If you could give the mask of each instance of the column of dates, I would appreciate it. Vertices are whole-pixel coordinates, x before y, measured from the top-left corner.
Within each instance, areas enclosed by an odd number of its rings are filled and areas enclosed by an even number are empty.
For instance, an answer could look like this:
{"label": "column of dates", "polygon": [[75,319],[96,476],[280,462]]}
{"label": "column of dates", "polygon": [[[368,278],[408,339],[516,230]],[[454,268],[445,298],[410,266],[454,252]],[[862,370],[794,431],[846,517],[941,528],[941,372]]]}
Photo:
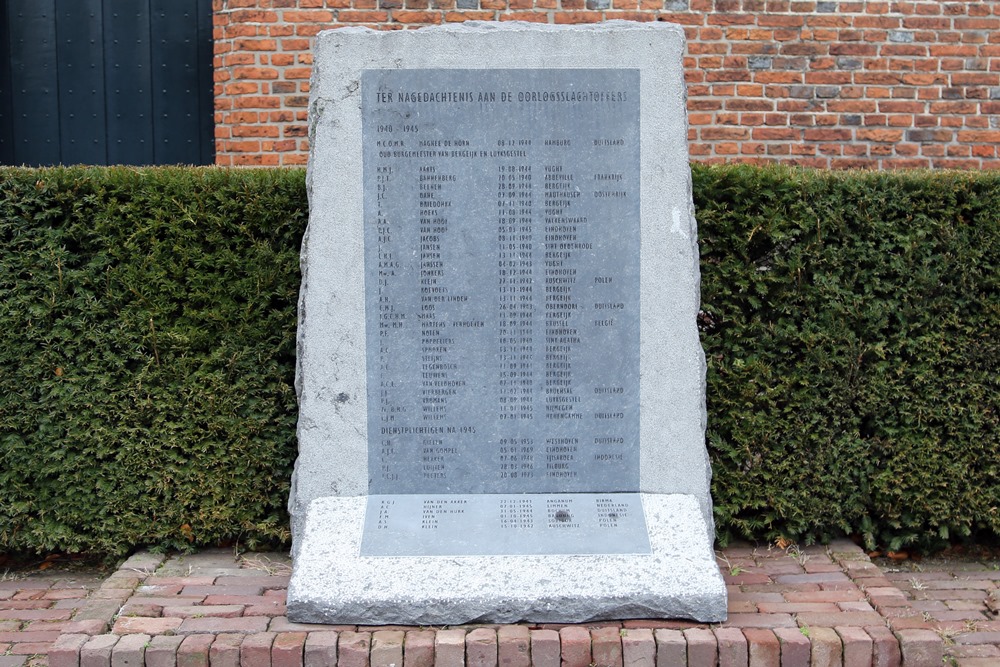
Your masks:
{"label": "column of dates", "polygon": [[501,428],[498,454],[499,476],[505,480],[533,477],[534,457],[534,438],[518,436],[519,425],[529,425],[534,418],[534,356],[534,289],[533,178],[531,164],[505,164],[497,167],[498,234],[498,263],[497,267],[499,310],[498,326],[499,360],[498,376],[499,394],[498,416],[502,423],[510,424],[510,429]]}
{"label": "column of dates", "polygon": [[532,203],[532,174],[530,165],[509,164],[498,166],[497,196],[498,208],[498,281],[499,316],[498,320],[499,354],[498,382],[499,386],[499,416],[501,420],[531,420],[534,416],[534,372],[533,368],[534,348],[534,289]]}

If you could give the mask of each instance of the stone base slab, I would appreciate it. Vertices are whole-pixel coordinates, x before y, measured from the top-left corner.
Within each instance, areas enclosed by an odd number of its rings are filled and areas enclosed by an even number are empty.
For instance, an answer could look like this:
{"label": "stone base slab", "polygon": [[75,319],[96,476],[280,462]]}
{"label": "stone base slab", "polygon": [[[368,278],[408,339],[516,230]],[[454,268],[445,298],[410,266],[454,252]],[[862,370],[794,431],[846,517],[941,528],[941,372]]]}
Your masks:
{"label": "stone base slab", "polygon": [[629,618],[683,618],[706,622],[724,621],[727,613],[726,587],[717,567],[700,506],[694,496],[678,494],[642,494],[652,554],[371,557],[359,556],[365,517],[366,497],[327,497],[312,501],[307,512],[304,533],[288,590],[288,618],[296,622],[379,625],[452,625],[470,623],[570,623]]}

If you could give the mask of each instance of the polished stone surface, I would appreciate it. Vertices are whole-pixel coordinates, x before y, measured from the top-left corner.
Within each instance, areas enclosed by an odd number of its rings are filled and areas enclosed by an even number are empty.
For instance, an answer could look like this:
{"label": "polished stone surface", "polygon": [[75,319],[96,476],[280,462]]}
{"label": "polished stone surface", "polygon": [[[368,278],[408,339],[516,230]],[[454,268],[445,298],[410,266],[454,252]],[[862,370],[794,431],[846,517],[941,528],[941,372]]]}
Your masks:
{"label": "polished stone surface", "polygon": [[361,556],[549,555],[598,554],[649,554],[650,547],[643,509],[639,493],[602,493],[522,494],[369,495],[366,506],[366,516],[360,550]]}
{"label": "polished stone surface", "polygon": [[369,469],[371,493],[516,493],[634,491],[639,490],[639,358],[640,310],[639,71],[634,69],[418,70],[365,70],[362,80]]}

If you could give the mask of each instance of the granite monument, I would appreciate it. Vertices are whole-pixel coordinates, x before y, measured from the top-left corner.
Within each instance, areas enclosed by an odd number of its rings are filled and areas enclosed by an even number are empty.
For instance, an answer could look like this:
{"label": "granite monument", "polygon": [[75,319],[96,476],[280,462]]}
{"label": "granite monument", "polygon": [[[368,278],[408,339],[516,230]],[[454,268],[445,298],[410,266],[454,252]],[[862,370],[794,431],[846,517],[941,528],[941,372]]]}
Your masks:
{"label": "granite monument", "polygon": [[288,615],[295,621],[376,624],[454,624],[472,622],[575,622],[626,617],[683,617],[715,622],[726,617],[725,588],[714,559],[709,467],[705,446],[705,365],[696,327],[699,296],[697,237],[687,156],[682,30],[674,25],[613,22],[586,27],[477,23],[395,32],[348,28],[319,34],[311,93],[310,221],[303,245],[298,337],[299,447],[291,500],[295,565],[288,597]]}

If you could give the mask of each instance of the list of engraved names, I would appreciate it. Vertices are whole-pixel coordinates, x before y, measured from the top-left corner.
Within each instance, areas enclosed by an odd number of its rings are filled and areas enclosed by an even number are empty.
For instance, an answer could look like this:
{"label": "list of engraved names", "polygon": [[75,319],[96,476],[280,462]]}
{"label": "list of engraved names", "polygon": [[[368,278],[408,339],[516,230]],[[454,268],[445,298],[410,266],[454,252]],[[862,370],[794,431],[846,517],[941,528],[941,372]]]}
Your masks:
{"label": "list of engraved names", "polygon": [[[369,465],[370,493],[514,493],[638,491],[639,476],[639,75],[636,70],[369,70],[362,76]],[[518,506],[504,507],[508,521],[528,521]]]}

